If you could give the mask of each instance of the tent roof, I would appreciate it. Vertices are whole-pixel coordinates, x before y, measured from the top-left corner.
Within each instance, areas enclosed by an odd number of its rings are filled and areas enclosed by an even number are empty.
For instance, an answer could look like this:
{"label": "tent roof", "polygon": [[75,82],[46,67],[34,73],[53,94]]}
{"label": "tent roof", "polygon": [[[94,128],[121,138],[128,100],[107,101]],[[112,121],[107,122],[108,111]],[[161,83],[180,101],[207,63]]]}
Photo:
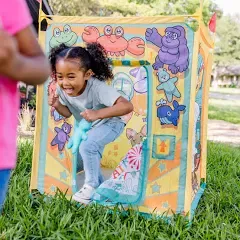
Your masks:
{"label": "tent roof", "polygon": [[[38,31],[38,27],[39,25],[38,21],[39,15],[39,9],[40,5],[39,0],[26,0],[28,6],[33,20],[33,24],[36,30],[37,31]],[[48,0],[42,0],[42,8],[43,12],[47,15],[53,15],[53,13],[49,5]]]}

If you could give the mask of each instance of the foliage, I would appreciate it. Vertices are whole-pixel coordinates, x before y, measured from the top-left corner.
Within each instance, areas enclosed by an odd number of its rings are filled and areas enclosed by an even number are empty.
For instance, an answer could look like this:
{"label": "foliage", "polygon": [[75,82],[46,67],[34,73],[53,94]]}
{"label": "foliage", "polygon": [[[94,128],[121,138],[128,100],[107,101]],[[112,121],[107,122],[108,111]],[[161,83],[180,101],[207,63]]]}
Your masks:
{"label": "foliage", "polygon": [[215,63],[218,65],[226,65],[230,64],[239,63],[240,61],[240,25],[238,21],[238,16],[224,16],[218,21],[217,26],[217,37],[216,41],[215,58]]}
{"label": "foliage", "polygon": [[27,103],[22,106],[21,112],[19,112],[18,116],[20,128],[22,132],[24,132],[29,131],[32,125],[33,121],[33,117],[34,113],[33,109],[31,110],[27,104]]}
{"label": "foliage", "polygon": [[[185,14],[193,14],[196,10],[199,5],[199,0],[136,0],[138,1],[132,0],[84,0],[80,1],[76,0],[67,1],[63,0],[49,0],[55,14],[67,15],[90,16],[151,16],[162,15]],[[204,5],[204,10],[203,14],[206,24],[214,11],[218,11],[221,16],[221,11],[217,7],[217,5],[210,0],[205,0]]]}
{"label": "foliage", "polygon": [[17,168],[13,173],[10,184],[9,193],[3,210],[3,214],[0,218],[0,239],[83,239],[87,240],[104,239],[110,240],[119,239],[137,239],[141,240],[162,239],[228,239],[235,240],[239,239],[240,225],[240,190],[239,186],[240,168],[240,152],[239,148],[235,148],[220,144],[209,143],[208,147],[207,188],[196,212],[191,228],[187,227],[186,223],[182,217],[175,216],[171,225],[167,225],[164,221],[155,218],[147,219],[129,210],[129,216],[118,214],[113,209],[113,214],[109,214],[109,210],[99,206],[89,206],[85,208],[78,207],[75,203],[69,201],[60,193],[50,201],[46,201],[42,195],[33,200],[29,196],[29,184],[32,154],[32,145],[29,141],[20,144]]}
{"label": "foliage", "polygon": [[26,87],[22,86],[21,86],[19,90],[21,93],[26,93]]}
{"label": "foliage", "polygon": [[[160,14],[161,15],[165,14],[166,15],[176,15],[183,14],[185,15],[190,14],[194,14],[199,6],[200,0],[128,0],[131,2],[136,2],[139,4],[146,4],[157,10],[157,14],[156,15]],[[215,3],[211,0],[206,0],[204,1],[203,10],[203,18],[206,25],[209,21],[214,12],[217,12],[219,18],[222,14],[222,12]]]}
{"label": "foliage", "polygon": [[58,15],[75,16],[86,16],[99,15],[99,12],[100,6],[97,1],[93,0],[80,0],[82,1],[76,0],[72,0],[68,1],[64,0],[49,0],[49,4],[50,4],[53,10],[54,14]]}
{"label": "foliage", "polygon": [[31,100],[29,101],[29,105],[30,107],[35,109],[36,107],[36,94],[34,94],[31,96]]}

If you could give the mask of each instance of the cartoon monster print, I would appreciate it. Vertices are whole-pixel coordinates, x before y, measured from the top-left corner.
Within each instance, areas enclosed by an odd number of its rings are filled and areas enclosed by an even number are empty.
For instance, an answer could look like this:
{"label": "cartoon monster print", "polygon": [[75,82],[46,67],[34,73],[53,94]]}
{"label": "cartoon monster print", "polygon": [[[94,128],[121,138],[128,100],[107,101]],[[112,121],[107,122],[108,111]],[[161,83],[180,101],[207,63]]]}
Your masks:
{"label": "cartoon monster print", "polygon": [[73,46],[77,41],[78,37],[76,33],[72,31],[71,27],[69,25],[65,25],[63,28],[63,31],[62,31],[58,28],[54,28],[53,33],[53,35],[51,39],[50,40],[50,47],[53,48],[63,43],[69,47]]}
{"label": "cartoon monster print", "polygon": [[182,97],[179,91],[175,85],[175,84],[178,80],[178,78],[176,77],[170,78],[170,74],[164,69],[160,68],[157,73],[158,79],[158,80],[160,83],[161,84],[157,86],[157,90],[164,90],[165,95],[168,101],[168,102],[172,102],[174,96],[178,98]]}
{"label": "cartoon monster print", "polygon": [[58,150],[61,152],[64,148],[66,143],[69,139],[70,137],[69,135],[71,131],[72,127],[71,125],[66,122],[64,122],[64,124],[60,127],[62,128],[55,127],[54,129],[56,132],[57,133],[53,140],[52,139],[51,146],[59,145],[58,146]]}
{"label": "cartoon monster print", "polygon": [[83,41],[87,43],[92,43],[96,42],[101,44],[105,49],[109,55],[114,56],[114,55],[118,57],[121,56],[125,56],[125,51],[137,56],[142,55],[145,51],[145,44],[144,40],[138,37],[134,37],[129,40],[127,40],[124,36],[124,29],[120,26],[117,27],[113,33],[113,29],[110,25],[106,25],[104,28],[104,34],[102,37],[99,32],[99,31],[96,27],[92,26],[87,26],[84,30],[82,37]]}
{"label": "cartoon monster print", "polygon": [[187,41],[185,35],[185,29],[181,26],[176,26],[172,27],[165,28],[165,35],[161,36],[158,32],[156,28],[147,28],[145,35],[147,41],[148,41],[160,48],[154,64],[153,65],[154,71],[164,67],[164,64],[168,65],[168,69],[172,74],[176,74],[179,72],[183,72],[187,70],[189,65],[189,50],[187,45]]}
{"label": "cartoon monster print", "polygon": [[50,114],[51,112],[51,115],[56,123],[57,122],[58,122],[65,119],[62,115],[60,115],[54,107],[51,107]]}
{"label": "cartoon monster print", "polygon": [[130,140],[132,147],[133,147],[138,144],[140,144],[143,140],[144,137],[146,137],[147,131],[147,125],[145,124],[141,129],[139,133],[134,130],[135,129],[127,128],[126,131],[126,135],[129,140]]}
{"label": "cartoon monster print", "polygon": [[173,104],[174,109],[167,105],[162,105],[158,107],[157,112],[157,117],[159,118],[161,125],[169,125],[174,124],[172,125],[176,126],[178,125],[178,121],[180,116],[180,111],[184,111],[186,107],[187,106],[181,105],[180,106],[176,100],[175,101],[174,99]]}
{"label": "cartoon monster print", "polygon": [[135,68],[130,71],[130,75],[134,77],[136,80],[134,86],[135,93],[136,92],[140,94],[143,94],[147,92],[148,85],[147,72],[145,68],[143,67],[139,67],[141,68]]}

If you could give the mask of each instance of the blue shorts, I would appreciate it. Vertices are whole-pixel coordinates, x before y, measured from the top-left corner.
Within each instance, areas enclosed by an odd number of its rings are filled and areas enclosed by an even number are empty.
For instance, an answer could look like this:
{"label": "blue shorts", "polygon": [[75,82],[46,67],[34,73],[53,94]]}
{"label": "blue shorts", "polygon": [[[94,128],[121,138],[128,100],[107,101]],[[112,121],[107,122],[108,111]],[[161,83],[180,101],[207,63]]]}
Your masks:
{"label": "blue shorts", "polygon": [[0,170],[0,211],[1,211],[6,195],[8,187],[8,183],[10,178],[11,170],[9,169],[5,170]]}

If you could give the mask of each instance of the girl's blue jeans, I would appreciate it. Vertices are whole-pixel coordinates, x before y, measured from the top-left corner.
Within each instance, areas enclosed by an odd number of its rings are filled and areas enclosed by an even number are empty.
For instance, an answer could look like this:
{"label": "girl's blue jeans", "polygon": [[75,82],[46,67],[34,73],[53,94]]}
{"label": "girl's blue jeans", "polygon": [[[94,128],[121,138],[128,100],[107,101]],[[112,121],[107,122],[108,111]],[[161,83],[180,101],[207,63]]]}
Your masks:
{"label": "girl's blue jeans", "polygon": [[[87,140],[82,142],[79,148],[80,158],[83,162],[83,166],[85,173],[85,183],[93,187],[93,188],[97,188],[104,180],[101,172],[100,163],[102,156],[103,151],[105,146],[109,143],[113,141],[120,136],[124,129],[125,125],[123,122],[113,121],[109,120],[101,125],[94,128],[88,132],[88,136]],[[82,163],[77,163],[80,165]]]}

